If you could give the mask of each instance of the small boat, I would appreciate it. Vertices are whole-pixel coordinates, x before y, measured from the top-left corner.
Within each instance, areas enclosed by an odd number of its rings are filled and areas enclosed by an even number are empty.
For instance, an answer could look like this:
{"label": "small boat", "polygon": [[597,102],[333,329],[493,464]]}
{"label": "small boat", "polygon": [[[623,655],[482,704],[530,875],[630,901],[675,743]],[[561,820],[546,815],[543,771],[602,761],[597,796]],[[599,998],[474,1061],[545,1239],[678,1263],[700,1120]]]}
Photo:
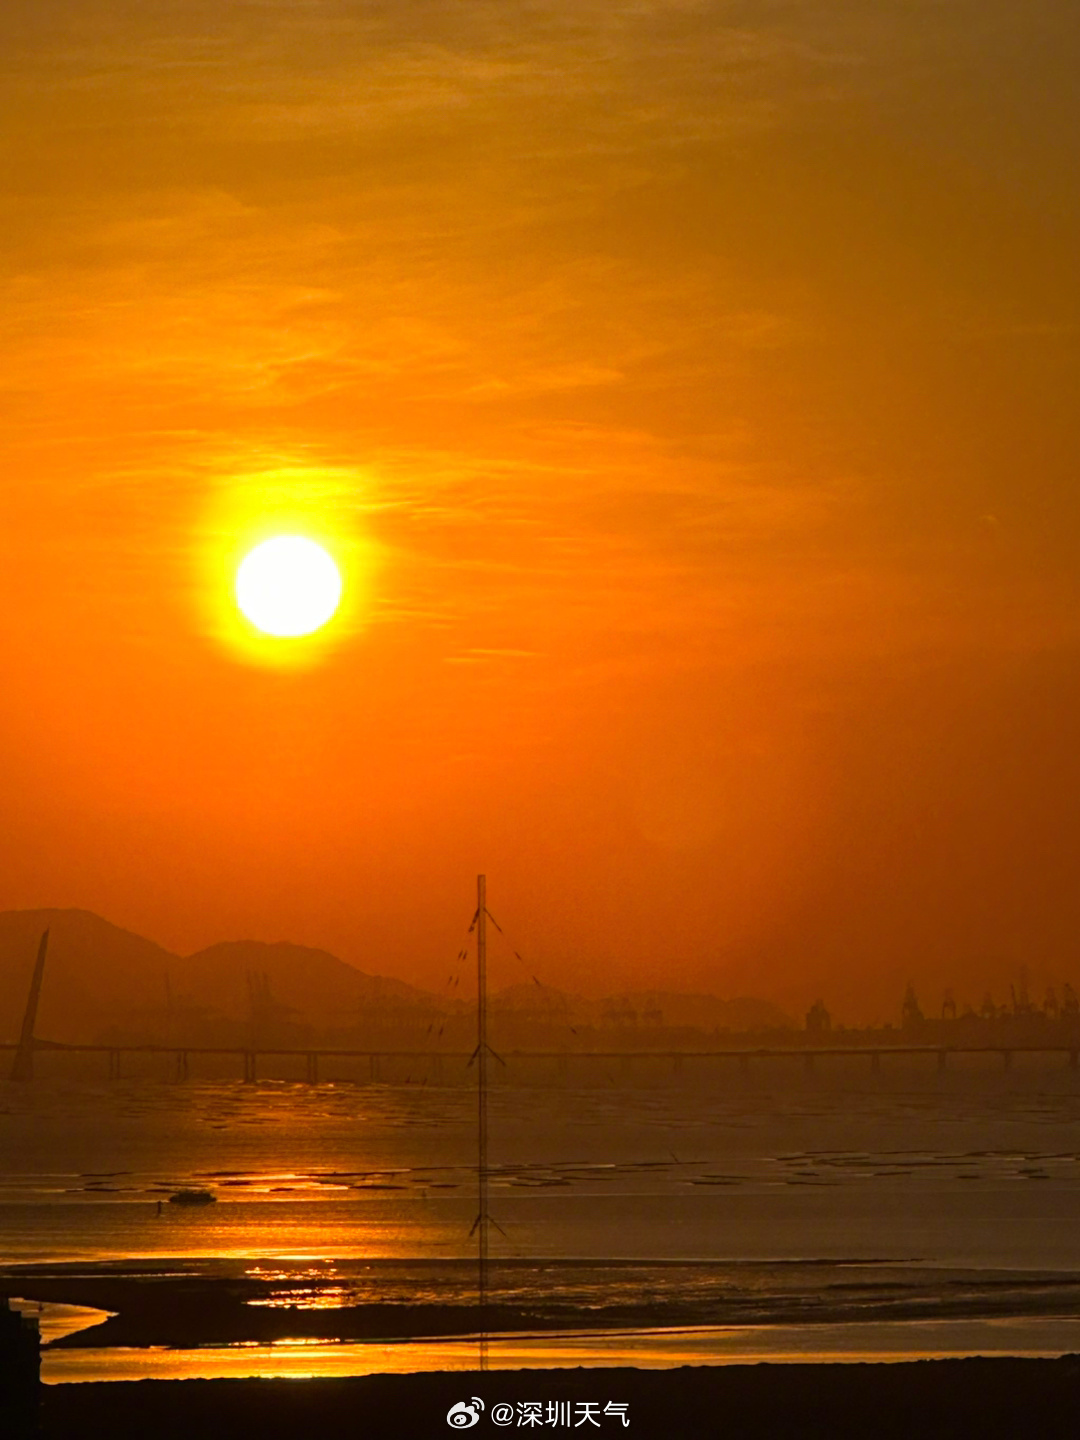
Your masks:
{"label": "small boat", "polygon": [[209,1191],[197,1189],[181,1189],[168,1196],[168,1204],[192,1206],[203,1206],[215,1203],[216,1197]]}

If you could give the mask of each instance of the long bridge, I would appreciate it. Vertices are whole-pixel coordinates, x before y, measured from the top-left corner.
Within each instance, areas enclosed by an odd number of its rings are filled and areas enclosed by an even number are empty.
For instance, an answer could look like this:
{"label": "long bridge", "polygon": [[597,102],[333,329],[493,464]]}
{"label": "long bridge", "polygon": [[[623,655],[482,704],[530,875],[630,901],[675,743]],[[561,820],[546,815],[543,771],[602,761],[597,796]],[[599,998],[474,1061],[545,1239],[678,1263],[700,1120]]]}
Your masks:
{"label": "long bridge", "polygon": [[[820,1060],[859,1059],[867,1062],[871,1073],[880,1073],[883,1059],[906,1056],[934,1057],[938,1072],[948,1071],[950,1058],[965,1055],[998,1057],[1003,1071],[1011,1070],[1015,1054],[1061,1056],[1071,1071],[1080,1068],[1080,1047],[1051,1042],[1034,1044],[921,1044],[730,1047],[701,1050],[516,1050],[506,1052],[506,1061],[534,1062],[551,1067],[561,1080],[587,1062],[617,1062],[622,1078],[629,1079],[648,1063],[662,1062],[678,1075],[690,1061],[699,1069],[708,1062],[734,1062],[742,1073],[748,1073],[752,1062],[773,1059],[800,1061],[805,1072],[814,1073]],[[69,1043],[33,1038],[32,1054],[101,1055],[106,1061],[108,1079],[122,1078],[124,1057],[147,1056],[171,1057],[175,1079],[188,1080],[193,1057],[229,1057],[235,1060],[243,1082],[257,1081],[260,1060],[281,1059],[301,1062],[306,1083],[319,1083],[320,1073],[337,1061],[366,1063],[368,1079],[379,1082],[390,1062],[402,1062],[440,1082],[455,1065],[464,1073],[472,1057],[470,1052],[426,1049],[351,1049],[331,1047],[217,1046],[153,1043],[145,1044]],[[0,1044],[0,1051],[21,1053],[20,1043]]]}
{"label": "long bridge", "polygon": [[[192,1057],[230,1057],[236,1060],[244,1082],[256,1082],[260,1060],[281,1059],[301,1061],[305,1082],[318,1084],[321,1066],[341,1062],[366,1062],[370,1081],[381,1080],[385,1064],[409,1062],[408,1080],[415,1069],[441,1084],[449,1066],[458,1066],[463,1074],[477,1053],[438,1049],[345,1048],[322,1046],[285,1047],[256,1044],[200,1045],[181,1043],[67,1043],[37,1037],[35,1027],[49,938],[47,929],[40,940],[18,1043],[0,1043],[0,1052],[15,1052],[9,1078],[15,1081],[31,1081],[37,1055],[99,1055],[105,1058],[109,1079],[121,1079],[124,1056],[170,1056],[176,1080],[189,1079]],[[572,1062],[579,1071],[585,1062],[617,1062],[623,1079],[629,1081],[648,1063],[662,1062],[678,1075],[690,1061],[700,1069],[704,1064],[733,1061],[747,1074],[753,1060],[801,1060],[805,1072],[813,1072],[819,1059],[867,1059],[871,1073],[880,1073],[883,1057],[934,1056],[938,1071],[947,1072],[951,1055],[996,1055],[1004,1072],[1011,1069],[1015,1054],[1062,1055],[1073,1072],[1080,1066],[1080,1034],[1066,1038],[1026,1044],[1006,1037],[989,1043],[874,1043],[834,1044],[810,1043],[764,1046],[732,1046],[704,1049],[516,1050],[507,1052],[509,1059],[552,1066],[559,1080],[567,1080]]]}

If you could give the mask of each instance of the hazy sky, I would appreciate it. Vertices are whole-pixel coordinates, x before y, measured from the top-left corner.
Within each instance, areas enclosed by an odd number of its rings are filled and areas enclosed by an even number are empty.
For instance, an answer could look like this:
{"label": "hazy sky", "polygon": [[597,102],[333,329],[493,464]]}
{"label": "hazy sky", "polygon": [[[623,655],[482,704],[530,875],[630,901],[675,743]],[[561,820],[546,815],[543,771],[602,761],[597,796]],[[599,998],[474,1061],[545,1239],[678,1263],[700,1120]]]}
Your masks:
{"label": "hazy sky", "polygon": [[[0,414],[0,906],[83,905],[181,950],[240,935],[324,945],[365,968],[432,985],[445,978],[484,868],[495,913],[544,980],[583,989],[662,985],[759,994],[799,1006],[821,993],[841,1018],[891,1014],[910,974],[934,1009],[947,982],[971,1000],[1019,975],[1080,982],[1080,533],[1078,340],[1080,229],[1080,11],[1074,0],[543,0],[7,0],[0,15]],[[279,665],[239,644],[228,588],[244,544],[281,525],[324,538],[347,565],[348,607],[304,665]]]}

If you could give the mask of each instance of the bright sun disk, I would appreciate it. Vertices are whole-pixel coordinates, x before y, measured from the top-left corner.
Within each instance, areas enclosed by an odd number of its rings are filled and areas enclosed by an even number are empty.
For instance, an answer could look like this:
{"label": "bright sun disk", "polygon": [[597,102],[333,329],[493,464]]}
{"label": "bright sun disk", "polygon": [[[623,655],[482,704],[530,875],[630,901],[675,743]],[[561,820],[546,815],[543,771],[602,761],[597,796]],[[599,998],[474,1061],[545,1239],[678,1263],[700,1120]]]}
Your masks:
{"label": "bright sun disk", "polygon": [[311,634],[325,624],[337,610],[342,595],[342,577],[335,562],[324,548],[308,538],[294,535],[283,535],[266,540],[250,551],[238,567],[235,585],[236,601],[242,613],[259,630],[274,637],[296,637]]}

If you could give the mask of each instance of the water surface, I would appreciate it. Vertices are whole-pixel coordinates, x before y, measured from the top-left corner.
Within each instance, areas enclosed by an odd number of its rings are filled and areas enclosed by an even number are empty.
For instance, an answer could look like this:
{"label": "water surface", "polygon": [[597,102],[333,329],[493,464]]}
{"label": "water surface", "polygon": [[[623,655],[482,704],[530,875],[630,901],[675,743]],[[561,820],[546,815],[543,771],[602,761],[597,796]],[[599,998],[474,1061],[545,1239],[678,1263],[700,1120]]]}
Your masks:
{"label": "water surface", "polygon": [[[695,1302],[747,1323],[723,1326],[691,1344],[717,1361],[731,1354],[892,1353],[893,1341],[929,1353],[928,1315],[903,1310],[943,1304],[953,1353],[1004,1343],[1011,1353],[1061,1353],[1076,1346],[1073,1276],[1080,1277],[1080,1097],[1073,1076],[1050,1071],[1009,1076],[894,1074],[878,1084],[730,1080],[705,1087],[496,1090],[491,1105],[491,1208],[506,1236],[492,1235],[496,1298],[577,1307],[583,1317],[610,1304]],[[475,1283],[468,1232],[475,1215],[474,1096],[458,1086],[123,1081],[0,1086],[0,1250],[8,1267],[141,1267],[144,1277],[197,1265],[205,1276],[241,1273],[273,1282],[268,1304],[469,1303]],[[638,1356],[643,1365],[688,1352],[684,1336],[501,1342],[505,1356],[575,1354]],[[372,1346],[324,1347],[319,1365],[367,1366]],[[159,1203],[180,1187],[208,1189],[217,1202],[199,1210]],[[96,1361],[56,1349],[45,1373],[69,1378]],[[113,1356],[116,1367],[183,1363],[173,1357]],[[379,1365],[407,1365],[401,1346],[389,1346]],[[204,1355],[199,1365],[249,1363]],[[439,1342],[449,1365],[454,1344]]]}

